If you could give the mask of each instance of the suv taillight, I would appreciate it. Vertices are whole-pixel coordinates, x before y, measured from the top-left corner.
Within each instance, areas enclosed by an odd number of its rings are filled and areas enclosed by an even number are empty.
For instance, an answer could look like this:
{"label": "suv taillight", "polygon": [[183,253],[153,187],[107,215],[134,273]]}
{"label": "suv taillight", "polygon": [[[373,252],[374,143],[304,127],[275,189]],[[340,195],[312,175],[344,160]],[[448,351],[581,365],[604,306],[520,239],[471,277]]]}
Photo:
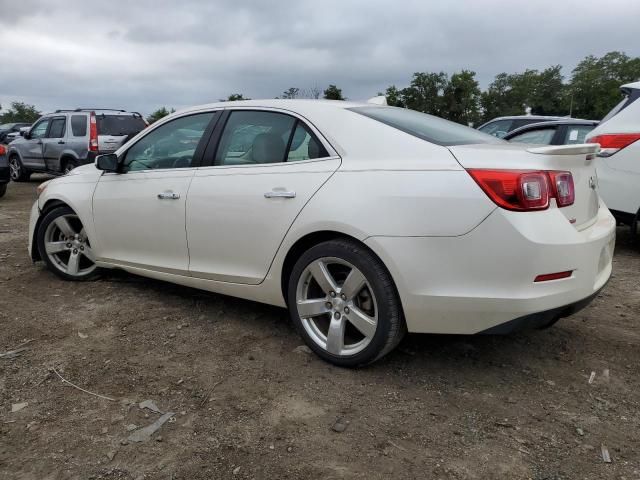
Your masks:
{"label": "suv taillight", "polygon": [[598,155],[601,157],[609,157],[638,140],[640,140],[640,133],[623,133],[619,134],[605,134],[592,137],[587,140],[590,143],[600,143],[601,149]]}
{"label": "suv taillight", "polygon": [[0,155],[5,155],[6,153],[6,148],[5,146],[0,144]]}
{"label": "suv taillight", "polygon": [[470,169],[466,170],[495,204],[503,208],[514,211],[534,211],[547,209],[551,198],[556,198],[558,208],[572,205],[575,200],[575,191],[571,172],[541,171],[504,170]]}
{"label": "suv taillight", "polygon": [[97,122],[96,117],[94,112],[90,112],[90,132],[89,147],[89,151],[98,152],[98,141]]}

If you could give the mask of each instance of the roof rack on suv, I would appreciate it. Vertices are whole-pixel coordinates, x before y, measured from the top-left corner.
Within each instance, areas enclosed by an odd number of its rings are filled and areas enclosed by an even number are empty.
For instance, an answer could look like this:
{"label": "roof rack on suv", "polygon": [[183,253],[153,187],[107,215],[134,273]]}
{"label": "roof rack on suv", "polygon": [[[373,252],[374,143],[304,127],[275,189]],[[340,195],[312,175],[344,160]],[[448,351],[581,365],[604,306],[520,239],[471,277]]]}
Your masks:
{"label": "roof rack on suv", "polygon": [[[121,112],[126,113],[127,111],[123,109],[98,108],[78,108],[74,109],[58,109],[53,113],[70,112],[95,111],[110,111]],[[134,113],[138,113],[136,112],[131,112]]]}

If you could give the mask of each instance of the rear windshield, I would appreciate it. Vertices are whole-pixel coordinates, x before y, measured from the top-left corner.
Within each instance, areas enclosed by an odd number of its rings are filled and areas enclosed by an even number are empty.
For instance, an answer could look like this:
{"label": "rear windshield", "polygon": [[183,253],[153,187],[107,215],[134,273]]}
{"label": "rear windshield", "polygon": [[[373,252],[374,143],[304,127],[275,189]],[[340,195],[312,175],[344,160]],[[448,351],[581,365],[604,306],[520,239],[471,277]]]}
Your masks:
{"label": "rear windshield", "polygon": [[619,103],[602,119],[601,123],[606,121],[618,114],[621,111],[626,108],[639,98],[640,98],[640,90],[637,90],[628,90],[626,95],[624,99]]}
{"label": "rear windshield", "polygon": [[141,117],[129,115],[96,115],[98,135],[106,135],[121,136],[135,134],[144,129],[146,125]]}
{"label": "rear windshield", "polygon": [[394,107],[383,107],[367,106],[350,108],[350,110],[432,143],[443,146],[448,146],[472,144],[504,143],[502,140],[474,129],[437,117],[412,110]]}

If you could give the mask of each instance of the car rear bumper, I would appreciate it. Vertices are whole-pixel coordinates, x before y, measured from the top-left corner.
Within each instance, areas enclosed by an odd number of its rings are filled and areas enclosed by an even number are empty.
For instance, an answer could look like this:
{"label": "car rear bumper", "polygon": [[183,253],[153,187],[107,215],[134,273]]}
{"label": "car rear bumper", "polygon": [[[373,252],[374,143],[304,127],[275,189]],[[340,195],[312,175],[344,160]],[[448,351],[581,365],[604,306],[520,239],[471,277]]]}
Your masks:
{"label": "car rear bumper", "polygon": [[[570,224],[560,210],[553,208],[546,211],[525,213],[497,209],[470,233],[456,237],[370,237],[366,242],[381,258],[392,274],[400,295],[409,331],[427,333],[471,334],[497,331],[502,324],[507,331],[526,325],[539,326],[576,311],[578,306],[592,297],[605,285],[611,274],[612,258],[615,239],[615,220],[607,209],[602,205],[593,224],[579,232]],[[569,278],[534,283],[535,276],[572,270]]]}

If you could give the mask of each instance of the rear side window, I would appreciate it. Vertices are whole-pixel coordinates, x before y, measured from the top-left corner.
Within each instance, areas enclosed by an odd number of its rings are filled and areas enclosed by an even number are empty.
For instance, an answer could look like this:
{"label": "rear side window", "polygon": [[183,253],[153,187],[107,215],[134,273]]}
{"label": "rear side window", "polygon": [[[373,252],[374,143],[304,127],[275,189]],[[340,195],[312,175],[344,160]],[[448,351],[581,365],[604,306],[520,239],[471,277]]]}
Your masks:
{"label": "rear side window", "polygon": [[138,133],[144,129],[146,125],[141,117],[130,115],[112,115],[96,114],[98,136],[99,135],[122,136],[127,136]]}
{"label": "rear side window", "polygon": [[305,125],[303,125],[299,120],[293,135],[287,157],[287,162],[306,160],[327,157],[328,153],[324,147],[308,129]]}
{"label": "rear side window", "polygon": [[50,128],[49,129],[48,138],[63,138],[65,133],[66,119],[65,117],[57,117],[59,118],[54,118],[51,122]]}
{"label": "rear side window", "polygon": [[583,125],[581,126],[568,126],[563,143],[564,144],[580,144],[585,143],[585,139],[588,133],[592,131],[596,127],[588,125]]}
{"label": "rear side window", "polygon": [[437,117],[412,110],[394,107],[368,107],[356,107],[349,110],[373,119],[409,134],[438,145],[447,146],[474,144],[502,143],[502,141],[477,130]]}
{"label": "rear side window", "polygon": [[606,121],[613,117],[619,113],[640,98],[640,90],[628,90],[627,94],[624,99],[620,102],[602,119],[601,123]]}
{"label": "rear side window", "polygon": [[551,144],[551,142],[555,134],[556,130],[555,128],[547,128],[543,129],[538,129],[530,131],[524,132],[511,138],[509,141],[513,143],[542,144],[547,145]]}
{"label": "rear side window", "polygon": [[87,129],[88,115],[71,115],[71,123],[72,133],[74,137],[85,137],[87,133]]}

